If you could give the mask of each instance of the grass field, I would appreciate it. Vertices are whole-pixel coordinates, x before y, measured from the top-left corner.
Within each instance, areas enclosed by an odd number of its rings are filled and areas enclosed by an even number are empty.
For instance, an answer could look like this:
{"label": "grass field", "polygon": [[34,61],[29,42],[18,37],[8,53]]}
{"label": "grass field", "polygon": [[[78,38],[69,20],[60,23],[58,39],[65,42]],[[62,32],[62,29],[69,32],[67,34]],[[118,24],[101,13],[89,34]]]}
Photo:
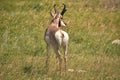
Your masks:
{"label": "grass field", "polygon": [[[46,0],[0,0],[0,80],[120,80],[120,45],[116,44],[112,44],[112,40],[120,39],[120,0],[58,0],[54,1]],[[70,41],[69,39],[68,56],[67,67],[69,71],[66,72],[62,71],[61,76],[57,70],[56,58],[52,50],[51,51],[49,70],[47,73],[45,72],[46,46],[43,36],[44,36],[44,32],[49,23],[51,19],[49,12],[53,7],[56,2],[60,11],[62,8],[62,3],[66,3],[68,11],[64,14],[64,21],[67,22],[67,27],[62,29],[69,33]]]}

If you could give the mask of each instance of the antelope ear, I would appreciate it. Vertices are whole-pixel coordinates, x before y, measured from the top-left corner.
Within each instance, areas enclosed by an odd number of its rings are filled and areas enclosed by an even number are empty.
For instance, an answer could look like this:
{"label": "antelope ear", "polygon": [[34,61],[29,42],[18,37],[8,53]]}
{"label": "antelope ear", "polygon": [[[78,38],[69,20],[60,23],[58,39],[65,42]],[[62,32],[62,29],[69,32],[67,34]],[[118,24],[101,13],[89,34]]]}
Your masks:
{"label": "antelope ear", "polygon": [[54,17],[56,15],[50,11],[51,18],[52,17]]}

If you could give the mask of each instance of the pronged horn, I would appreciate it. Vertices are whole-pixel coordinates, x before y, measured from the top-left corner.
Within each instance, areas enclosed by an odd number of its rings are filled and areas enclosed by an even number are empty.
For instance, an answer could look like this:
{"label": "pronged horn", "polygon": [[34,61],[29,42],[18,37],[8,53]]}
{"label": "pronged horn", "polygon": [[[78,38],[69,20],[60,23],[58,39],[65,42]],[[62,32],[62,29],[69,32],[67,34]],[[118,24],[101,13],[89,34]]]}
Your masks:
{"label": "pronged horn", "polygon": [[56,8],[56,4],[54,4],[54,7],[55,13],[59,13],[58,9]]}
{"label": "pronged horn", "polygon": [[62,17],[66,11],[67,11],[66,6],[63,2],[64,7],[61,13]]}

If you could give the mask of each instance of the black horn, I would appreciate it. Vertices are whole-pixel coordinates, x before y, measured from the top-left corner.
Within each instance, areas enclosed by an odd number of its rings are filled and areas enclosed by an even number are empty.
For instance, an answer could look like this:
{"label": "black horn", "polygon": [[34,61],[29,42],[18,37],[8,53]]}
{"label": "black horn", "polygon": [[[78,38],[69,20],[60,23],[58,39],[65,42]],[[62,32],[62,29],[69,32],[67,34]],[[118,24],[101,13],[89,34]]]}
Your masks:
{"label": "black horn", "polygon": [[56,4],[54,4],[54,7],[55,13],[59,13],[58,9],[56,8]]}
{"label": "black horn", "polygon": [[61,15],[65,15],[63,14],[67,11],[66,6],[63,2],[64,7],[61,13]]}

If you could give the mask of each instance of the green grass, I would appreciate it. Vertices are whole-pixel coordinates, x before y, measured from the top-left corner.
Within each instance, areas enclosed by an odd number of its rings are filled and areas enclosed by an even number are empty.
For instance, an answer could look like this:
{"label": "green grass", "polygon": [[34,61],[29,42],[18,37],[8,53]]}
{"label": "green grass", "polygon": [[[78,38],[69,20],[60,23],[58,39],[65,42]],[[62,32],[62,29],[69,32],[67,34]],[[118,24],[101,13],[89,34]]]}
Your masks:
{"label": "green grass", "polygon": [[[120,39],[120,1],[118,0],[107,0],[58,0],[54,1],[46,0],[0,0],[0,79],[3,80],[120,80],[120,45],[112,44],[112,41],[116,39]],[[44,36],[44,32],[49,23],[51,19],[49,12],[53,7],[55,3],[58,5],[59,10],[61,10],[61,4],[64,2],[67,6],[68,11],[64,14],[64,21],[67,22],[67,27],[62,29],[69,33],[70,41],[69,39],[68,55],[67,68],[76,70],[76,72],[65,72],[63,71],[61,76],[57,70],[56,58],[53,52],[51,52],[49,70],[47,73],[45,72],[46,46],[43,36]],[[79,70],[83,70],[83,72],[78,72]]]}

